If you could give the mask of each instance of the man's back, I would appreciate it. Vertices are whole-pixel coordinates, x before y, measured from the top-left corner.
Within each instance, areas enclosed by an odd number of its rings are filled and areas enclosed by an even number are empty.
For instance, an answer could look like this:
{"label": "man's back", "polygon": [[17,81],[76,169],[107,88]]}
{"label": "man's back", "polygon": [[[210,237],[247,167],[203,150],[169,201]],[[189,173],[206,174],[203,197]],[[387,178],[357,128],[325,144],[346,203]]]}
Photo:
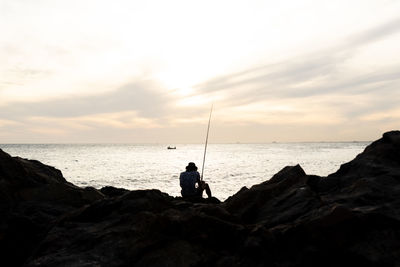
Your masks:
{"label": "man's back", "polygon": [[181,193],[183,197],[189,196],[193,196],[197,195],[196,184],[200,180],[200,176],[199,172],[195,171],[185,171],[180,174],[180,183],[181,189],[182,187]]}

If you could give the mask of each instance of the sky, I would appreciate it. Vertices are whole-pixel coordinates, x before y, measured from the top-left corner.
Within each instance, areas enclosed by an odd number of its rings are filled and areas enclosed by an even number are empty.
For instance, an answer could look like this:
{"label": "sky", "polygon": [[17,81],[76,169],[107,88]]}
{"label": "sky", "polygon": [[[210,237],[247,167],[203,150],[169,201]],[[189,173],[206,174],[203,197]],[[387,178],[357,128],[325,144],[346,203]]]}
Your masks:
{"label": "sky", "polygon": [[383,132],[400,128],[400,1],[378,0],[261,1],[257,0],[233,1],[204,1],[60,0],[0,0],[0,143],[204,143],[211,104],[214,106],[211,123],[209,143],[244,143],[326,141],[366,141],[379,139]]}

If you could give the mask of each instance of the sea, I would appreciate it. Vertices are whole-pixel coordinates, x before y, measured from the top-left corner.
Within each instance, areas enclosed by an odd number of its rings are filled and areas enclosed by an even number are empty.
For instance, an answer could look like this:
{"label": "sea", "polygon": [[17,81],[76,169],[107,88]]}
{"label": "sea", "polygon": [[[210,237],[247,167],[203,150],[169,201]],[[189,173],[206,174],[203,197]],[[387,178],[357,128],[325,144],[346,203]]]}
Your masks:
{"label": "sea", "polygon": [[[186,144],[176,145],[176,149],[167,149],[168,144],[0,144],[1,149],[13,156],[38,160],[45,164],[53,166],[62,171],[64,177],[70,182],[82,187],[92,186],[98,189],[105,186],[111,186],[133,190],[144,189],[158,189],[173,196],[180,196],[179,175],[185,168],[189,162],[195,162],[201,173],[204,151],[204,144]],[[210,185],[213,195],[220,199],[224,200],[238,191],[244,186],[249,187],[270,179],[276,173],[286,166],[292,166],[298,164],[309,174],[325,176],[338,170],[341,164],[348,162],[361,153],[370,142],[312,142],[308,143],[277,143],[255,144],[208,144],[203,176],[205,181]]]}

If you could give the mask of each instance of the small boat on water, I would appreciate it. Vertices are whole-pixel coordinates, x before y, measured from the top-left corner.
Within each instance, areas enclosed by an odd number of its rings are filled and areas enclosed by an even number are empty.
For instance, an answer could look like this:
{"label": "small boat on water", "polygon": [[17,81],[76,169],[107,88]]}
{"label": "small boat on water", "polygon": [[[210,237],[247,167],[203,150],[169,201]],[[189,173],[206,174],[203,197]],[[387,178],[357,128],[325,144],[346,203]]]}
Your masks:
{"label": "small boat on water", "polygon": [[168,146],[167,149],[176,149],[176,145],[175,147]]}

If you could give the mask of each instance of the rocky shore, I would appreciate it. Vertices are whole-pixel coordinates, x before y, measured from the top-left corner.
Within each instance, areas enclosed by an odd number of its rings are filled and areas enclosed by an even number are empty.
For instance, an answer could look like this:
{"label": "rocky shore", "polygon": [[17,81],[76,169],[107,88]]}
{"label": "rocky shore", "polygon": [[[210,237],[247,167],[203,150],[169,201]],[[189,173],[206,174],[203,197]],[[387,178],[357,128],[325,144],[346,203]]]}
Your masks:
{"label": "rocky shore", "polygon": [[66,181],[59,170],[36,161],[13,157],[0,150],[0,266],[288,266],[400,266],[400,131],[391,131],[370,145],[352,161],[342,165],[338,171],[326,177],[307,175],[299,165],[285,167],[270,179],[250,188],[244,188],[223,202],[213,199],[196,202],[190,202],[178,197],[172,197],[157,190],[143,190],[131,191],[110,187],[99,189],[78,187]]}

